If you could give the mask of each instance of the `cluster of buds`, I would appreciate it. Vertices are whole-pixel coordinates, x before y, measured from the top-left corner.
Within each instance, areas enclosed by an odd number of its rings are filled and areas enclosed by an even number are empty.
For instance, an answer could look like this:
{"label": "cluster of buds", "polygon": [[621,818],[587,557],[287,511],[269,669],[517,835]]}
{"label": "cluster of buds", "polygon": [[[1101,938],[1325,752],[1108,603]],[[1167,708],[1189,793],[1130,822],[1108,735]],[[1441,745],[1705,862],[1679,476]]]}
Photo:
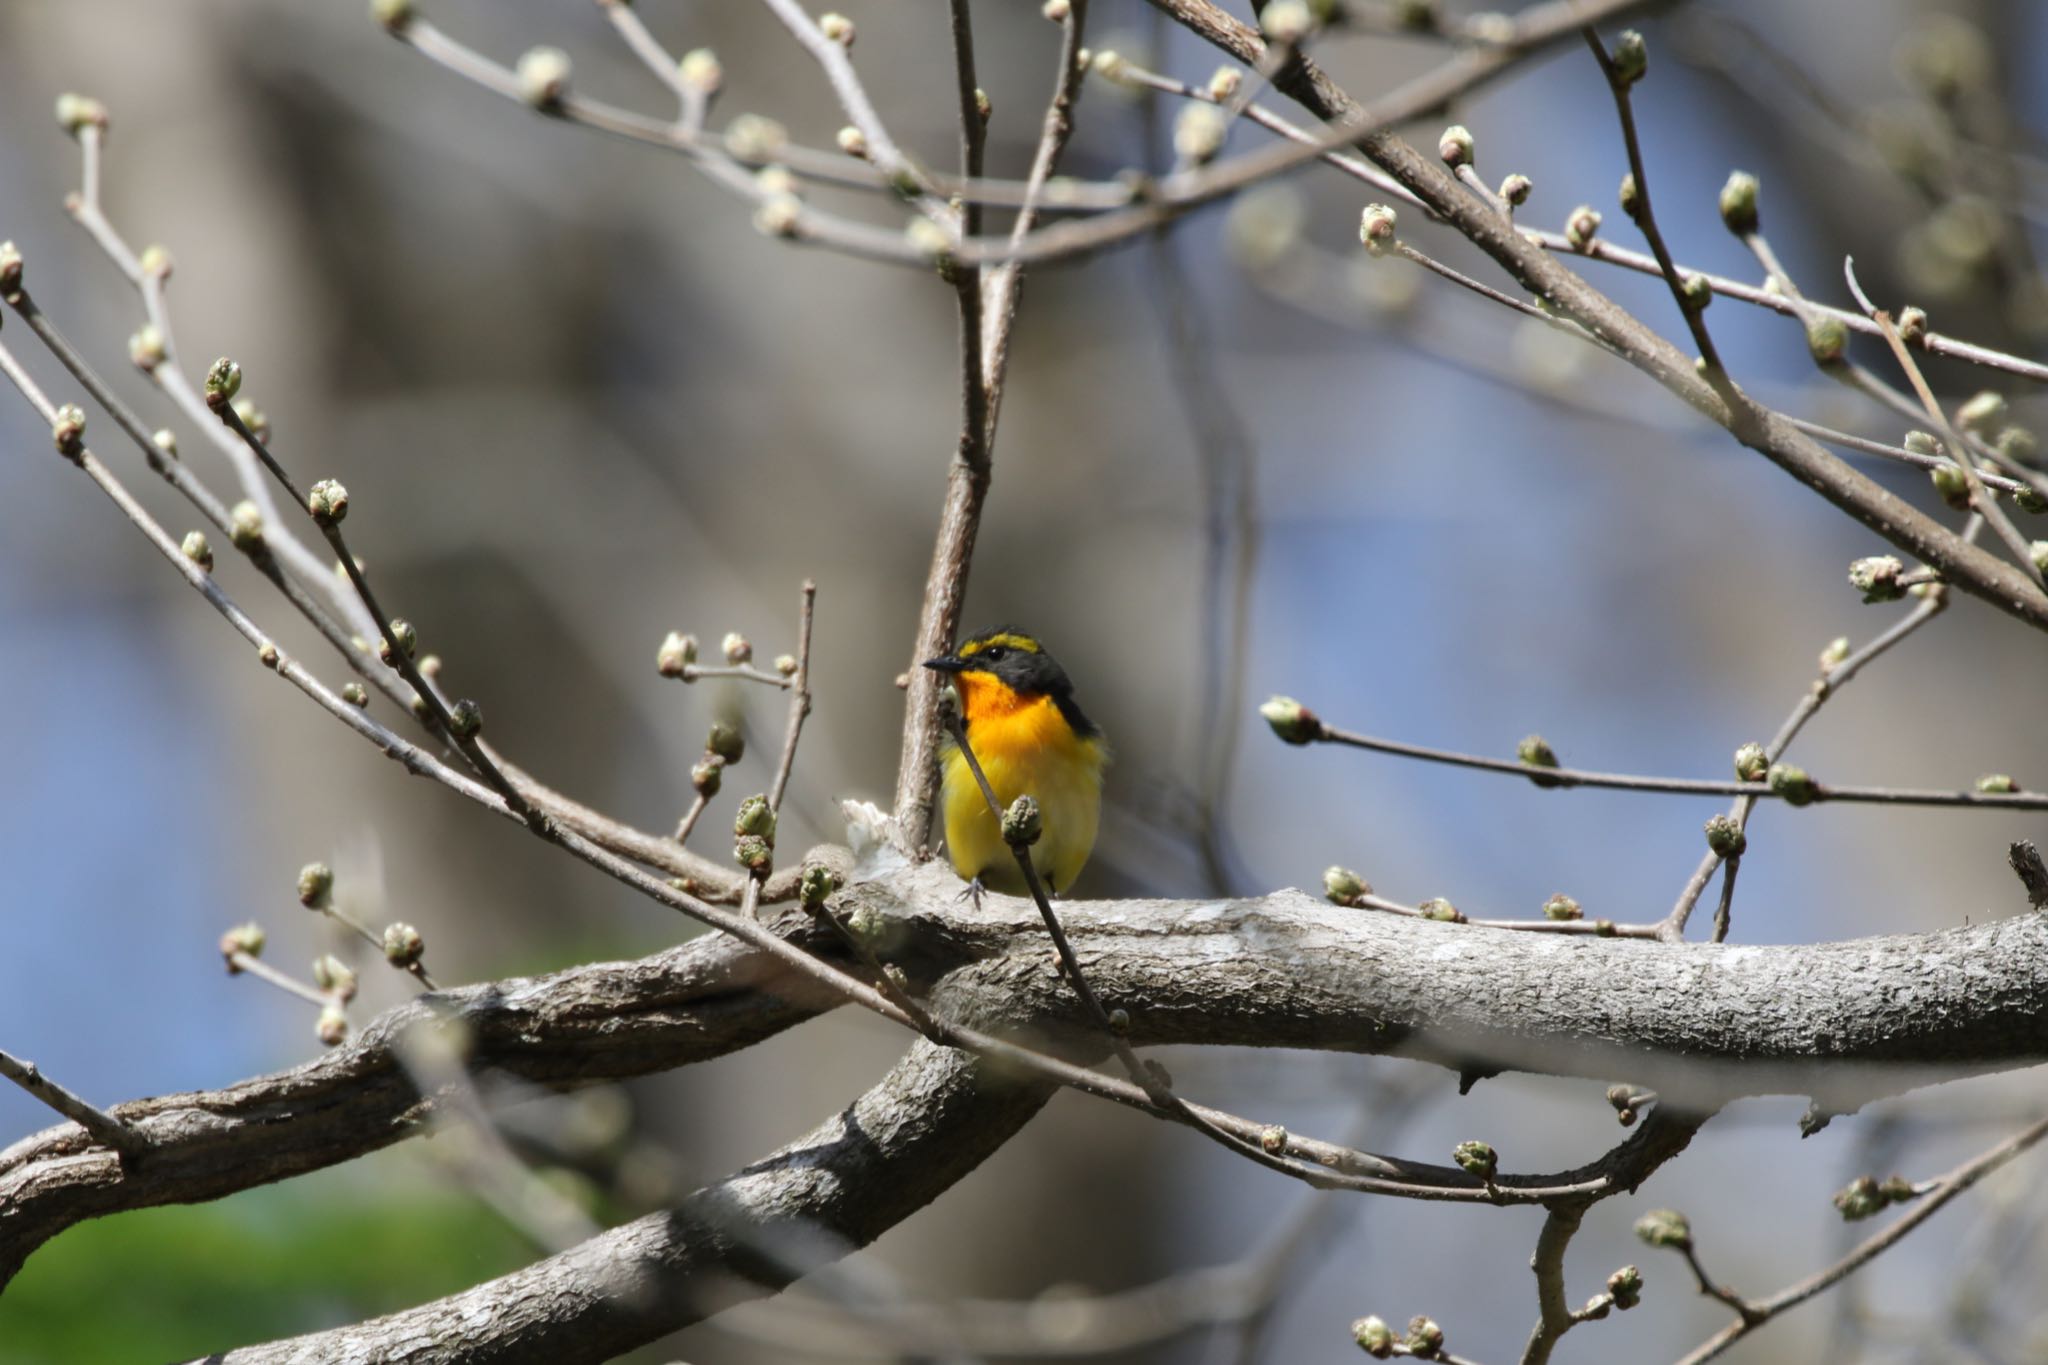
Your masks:
{"label": "cluster of buds", "polygon": [[766,878],[772,866],[777,817],[764,795],[754,795],[741,802],[734,820],[734,854],[737,862],[758,878]]}
{"label": "cluster of buds", "polygon": [[1486,1142],[1474,1140],[1457,1143],[1453,1151],[1453,1158],[1458,1166],[1482,1182],[1491,1184],[1498,1172],[1498,1157],[1496,1151]]}
{"label": "cluster of buds", "polygon": [[1903,563],[1895,556],[1882,555],[1860,558],[1852,562],[1848,571],[1849,583],[1859,592],[1866,603],[1879,603],[1897,600],[1904,596],[1906,589],[1899,581],[1905,571]]}
{"label": "cluster of buds", "polygon": [[1583,918],[1583,912],[1579,902],[1567,894],[1561,892],[1551,895],[1542,906],[1543,913],[1547,920],[1563,922],[1576,921]]}

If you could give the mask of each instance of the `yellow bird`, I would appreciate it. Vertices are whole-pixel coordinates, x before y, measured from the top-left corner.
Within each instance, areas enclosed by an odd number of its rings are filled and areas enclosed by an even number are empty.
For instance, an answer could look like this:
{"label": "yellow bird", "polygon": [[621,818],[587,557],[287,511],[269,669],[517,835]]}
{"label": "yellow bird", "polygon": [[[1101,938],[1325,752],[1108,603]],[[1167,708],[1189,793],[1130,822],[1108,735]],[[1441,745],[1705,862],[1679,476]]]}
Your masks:
{"label": "yellow bird", "polygon": [[[925,667],[950,676],[959,698],[967,740],[1004,810],[1021,795],[1032,795],[1040,807],[1043,833],[1031,850],[1032,863],[1050,892],[1067,892],[1086,863],[1097,836],[1102,775],[1109,753],[1099,730],[1078,708],[1068,676],[1036,638],[1012,627],[1000,627],[974,636],[949,655],[925,661]],[[955,872],[972,884],[1021,895],[1029,890],[980,788],[957,745],[949,742],[943,756],[942,804],[948,853]]]}

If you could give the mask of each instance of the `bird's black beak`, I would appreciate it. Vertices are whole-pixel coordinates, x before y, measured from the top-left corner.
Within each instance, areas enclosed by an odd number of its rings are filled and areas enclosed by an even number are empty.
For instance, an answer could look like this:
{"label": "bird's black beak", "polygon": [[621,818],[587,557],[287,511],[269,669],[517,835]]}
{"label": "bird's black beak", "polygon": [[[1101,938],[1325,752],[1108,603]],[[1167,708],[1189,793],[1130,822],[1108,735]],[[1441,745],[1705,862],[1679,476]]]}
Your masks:
{"label": "bird's black beak", "polygon": [[957,656],[949,655],[925,660],[922,666],[942,674],[956,675],[964,671],[967,666],[966,662]]}

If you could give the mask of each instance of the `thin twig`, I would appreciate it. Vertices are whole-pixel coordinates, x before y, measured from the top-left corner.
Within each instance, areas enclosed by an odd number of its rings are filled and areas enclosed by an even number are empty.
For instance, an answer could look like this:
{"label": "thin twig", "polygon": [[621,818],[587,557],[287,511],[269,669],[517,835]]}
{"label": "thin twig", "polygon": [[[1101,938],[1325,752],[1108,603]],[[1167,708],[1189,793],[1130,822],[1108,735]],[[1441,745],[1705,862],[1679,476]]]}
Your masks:
{"label": "thin twig", "polygon": [[93,1139],[127,1156],[140,1154],[146,1150],[149,1141],[144,1133],[132,1125],[92,1105],[74,1092],[45,1075],[36,1064],[0,1050],[0,1076],[13,1082],[30,1095],[64,1117],[79,1124]]}
{"label": "thin twig", "polygon": [[1950,1201],[2048,1135],[2048,1118],[1937,1178],[1931,1191],[1896,1222],[1863,1242],[1834,1264],[1765,1298],[1747,1301],[1748,1312],[1682,1358],[1678,1365],[1702,1365],[1774,1317],[1832,1287],[1905,1237]]}
{"label": "thin twig", "polygon": [[[1321,723],[1316,740],[1437,763],[1518,776],[1546,788],[1582,787],[1680,795],[1784,798],[1785,794],[1764,784],[1733,779],[1698,779],[1625,774],[1563,767],[1537,767],[1511,759],[1499,759],[1356,734]],[[1857,803],[2048,810],[2048,792],[1978,792],[1863,785],[1826,785],[1813,783],[1811,801]]]}

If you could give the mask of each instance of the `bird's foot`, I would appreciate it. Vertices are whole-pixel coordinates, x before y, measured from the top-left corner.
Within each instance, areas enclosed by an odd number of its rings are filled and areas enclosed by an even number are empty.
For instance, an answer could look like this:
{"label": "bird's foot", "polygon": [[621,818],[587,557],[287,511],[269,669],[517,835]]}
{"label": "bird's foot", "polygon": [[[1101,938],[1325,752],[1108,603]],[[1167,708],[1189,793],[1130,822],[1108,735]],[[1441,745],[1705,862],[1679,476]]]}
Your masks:
{"label": "bird's foot", "polygon": [[960,893],[956,896],[955,900],[971,900],[973,907],[977,912],[981,910],[986,889],[981,879],[977,876],[969,881]]}

